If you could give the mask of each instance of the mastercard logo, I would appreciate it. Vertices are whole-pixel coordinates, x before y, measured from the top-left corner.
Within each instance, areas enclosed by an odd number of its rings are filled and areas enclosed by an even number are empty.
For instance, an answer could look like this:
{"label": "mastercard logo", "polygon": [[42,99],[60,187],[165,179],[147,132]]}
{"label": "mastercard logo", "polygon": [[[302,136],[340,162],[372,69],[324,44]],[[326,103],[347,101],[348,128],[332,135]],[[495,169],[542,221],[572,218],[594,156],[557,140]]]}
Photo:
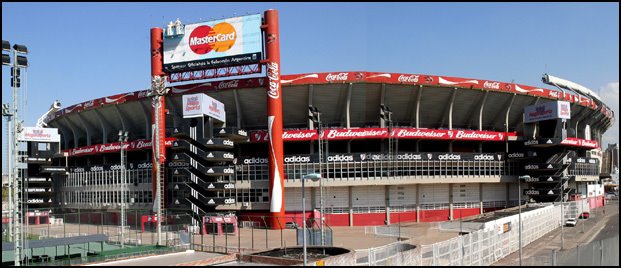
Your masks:
{"label": "mastercard logo", "polygon": [[200,26],[194,29],[190,35],[189,40],[189,44],[190,48],[194,53],[202,55],[211,52],[212,50],[218,52],[224,52],[230,49],[235,43],[237,36],[235,29],[230,23],[222,22],[211,27],[206,25]]}

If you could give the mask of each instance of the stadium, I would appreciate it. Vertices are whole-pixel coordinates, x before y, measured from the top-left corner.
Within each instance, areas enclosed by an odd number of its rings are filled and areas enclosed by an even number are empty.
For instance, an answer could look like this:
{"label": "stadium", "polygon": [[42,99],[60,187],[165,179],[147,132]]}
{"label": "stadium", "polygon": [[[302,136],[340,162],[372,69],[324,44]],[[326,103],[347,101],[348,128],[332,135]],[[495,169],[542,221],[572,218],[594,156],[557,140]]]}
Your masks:
{"label": "stadium", "polygon": [[[305,187],[307,217],[318,218],[322,210],[329,226],[354,226],[379,225],[410,221],[421,222],[452,220],[518,205],[518,194],[523,202],[550,202],[588,197],[591,207],[603,206],[603,188],[599,183],[602,135],[614,122],[614,114],[595,94],[571,89],[575,87],[558,83],[552,88],[488,80],[435,75],[355,71],[282,75],[284,166],[284,214],[302,222],[302,178],[311,173],[322,173],[320,182],[307,181]],[[166,144],[165,207],[168,212],[197,211],[204,213],[231,213],[248,216],[270,215],[268,166],[267,78],[255,77],[172,86],[166,98]],[[68,167],[69,173],[54,177],[54,212],[92,211],[118,215],[120,210],[120,179],[121,147],[126,152],[129,208],[149,210],[153,207],[153,192],[151,139],[153,132],[152,104],[146,89],[82,102],[62,109],[46,118],[48,127],[58,128],[61,138],[61,150],[65,155],[54,159],[54,165]],[[179,158],[179,148],[184,146],[183,133],[190,133],[193,122],[183,118],[183,95],[203,93],[223,104],[226,123],[206,125],[215,134],[203,136],[214,150],[209,163],[220,163],[226,167],[196,182],[189,181],[188,162]],[[534,115],[566,102],[561,110],[571,116],[531,122],[525,120],[529,107],[535,107]],[[129,131],[129,139],[121,145],[117,134],[121,130]],[[518,193],[518,176],[532,176],[522,183],[522,193]]]}

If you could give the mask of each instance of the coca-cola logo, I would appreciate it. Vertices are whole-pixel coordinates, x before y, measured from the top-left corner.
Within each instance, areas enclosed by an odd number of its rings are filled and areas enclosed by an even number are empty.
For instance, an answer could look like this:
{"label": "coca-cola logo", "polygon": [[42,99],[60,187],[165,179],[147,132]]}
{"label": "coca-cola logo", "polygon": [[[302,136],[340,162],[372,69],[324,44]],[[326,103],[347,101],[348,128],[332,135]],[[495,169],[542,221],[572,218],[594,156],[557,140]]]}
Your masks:
{"label": "coca-cola logo", "polygon": [[417,83],[419,80],[419,75],[400,75],[397,80],[398,82],[405,83]]}
{"label": "coca-cola logo", "polygon": [[425,82],[428,84],[432,83],[433,81],[433,77],[429,76],[426,76],[425,78]]}
{"label": "coca-cola logo", "polygon": [[346,81],[348,78],[348,73],[341,73],[335,74],[329,73],[326,77],[326,81],[330,82],[335,81]]}
{"label": "coca-cola logo", "polygon": [[89,108],[94,106],[94,100],[90,100],[92,101],[89,101],[84,104],[84,108]]}
{"label": "coca-cola logo", "polygon": [[278,63],[272,62],[268,62],[267,65],[267,77],[269,82],[268,91],[268,96],[273,99],[278,99],[280,96],[280,84],[279,67]]}
{"label": "coca-cola logo", "polygon": [[485,81],[483,85],[485,87],[483,88],[496,89],[500,89],[500,83],[498,82]]}
{"label": "coca-cola logo", "polygon": [[226,89],[237,88],[239,85],[239,81],[237,78],[236,80],[226,81],[220,82],[218,85],[218,89]]}

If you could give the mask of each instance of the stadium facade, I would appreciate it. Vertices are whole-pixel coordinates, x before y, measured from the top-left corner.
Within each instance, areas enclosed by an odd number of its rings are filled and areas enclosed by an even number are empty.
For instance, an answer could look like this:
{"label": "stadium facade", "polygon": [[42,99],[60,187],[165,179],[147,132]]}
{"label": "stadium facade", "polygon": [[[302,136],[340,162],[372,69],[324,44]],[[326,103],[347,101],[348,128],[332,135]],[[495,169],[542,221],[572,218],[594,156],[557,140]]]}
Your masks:
{"label": "stadium facade", "polygon": [[[517,205],[519,194],[523,201],[548,202],[582,197],[589,198],[592,207],[604,205],[603,189],[599,183],[601,168],[601,136],[614,122],[613,112],[598,99],[564,90],[487,80],[433,75],[355,71],[281,75],[283,106],[284,175],[285,216],[302,216],[301,179],[307,174],[321,172],[322,182],[306,182],[307,217],[318,217],[322,209],[330,226],[349,226],[377,225],[407,221],[443,221],[465,217]],[[185,211],[197,205],[203,213],[217,212],[251,216],[269,215],[268,136],[266,77],[193,83],[171,87],[166,104],[166,146],[165,206],[168,212]],[[69,167],[69,174],[55,177],[53,206],[57,212],[96,211],[117,215],[120,210],[120,148],[126,149],[128,174],[127,180],[129,209],[153,209],[153,194],[151,138],[153,121],[151,99],[147,97],[147,89],[86,101],[60,110],[45,119],[49,127],[58,128],[61,138],[61,150],[67,155],[54,159],[55,165]],[[183,95],[203,93],[224,104],[226,124],[205,126],[212,134],[202,136],[214,149],[209,161],[225,165],[209,178],[203,178],[197,183],[189,182],[188,162],[177,152],[185,146],[181,133],[188,133],[194,123],[183,117]],[[560,108],[569,113],[569,118],[554,118],[535,122],[525,121],[525,108],[535,107],[534,116],[545,114],[551,106],[566,102],[569,106]],[[309,118],[309,106],[320,112],[321,126]],[[118,141],[118,130],[129,130],[129,141],[122,144]],[[531,175],[522,185],[523,192],[518,193],[518,176]],[[198,200],[189,194],[193,191],[201,192]]]}

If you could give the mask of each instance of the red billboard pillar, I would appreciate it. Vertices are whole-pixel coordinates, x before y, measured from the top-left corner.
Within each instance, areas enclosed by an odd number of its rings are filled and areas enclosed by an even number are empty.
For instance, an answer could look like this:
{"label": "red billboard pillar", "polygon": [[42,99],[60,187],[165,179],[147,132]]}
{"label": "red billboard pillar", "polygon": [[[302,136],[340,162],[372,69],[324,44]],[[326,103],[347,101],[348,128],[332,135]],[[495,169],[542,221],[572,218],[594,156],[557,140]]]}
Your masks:
{"label": "red billboard pillar", "polygon": [[269,187],[270,205],[270,227],[273,229],[280,229],[284,228],[284,217],[285,213],[284,194],[284,173],[283,146],[282,135],[283,131],[282,126],[282,99],[280,79],[280,58],[279,35],[278,10],[268,10],[264,12],[265,23],[263,26],[265,33],[266,65],[268,82],[267,85],[267,109],[269,144],[268,161],[270,188]]}
{"label": "red billboard pillar", "polygon": [[[164,172],[165,150],[165,96],[160,97],[157,106],[160,108],[153,107],[152,112],[152,121],[154,125],[156,121],[156,112],[159,116],[158,129],[159,131],[153,135],[152,144],[153,159],[152,184],[152,200],[156,201],[156,183],[159,178],[157,178],[157,169],[160,168],[162,173]],[[157,76],[165,76],[163,69],[163,29],[159,28],[151,28],[150,34],[151,38],[151,80]],[[159,135],[159,144],[155,144],[155,135]],[[156,145],[159,149],[160,155],[155,157]],[[162,203],[165,204],[165,198],[162,193]],[[163,184],[160,189],[165,189]]]}

